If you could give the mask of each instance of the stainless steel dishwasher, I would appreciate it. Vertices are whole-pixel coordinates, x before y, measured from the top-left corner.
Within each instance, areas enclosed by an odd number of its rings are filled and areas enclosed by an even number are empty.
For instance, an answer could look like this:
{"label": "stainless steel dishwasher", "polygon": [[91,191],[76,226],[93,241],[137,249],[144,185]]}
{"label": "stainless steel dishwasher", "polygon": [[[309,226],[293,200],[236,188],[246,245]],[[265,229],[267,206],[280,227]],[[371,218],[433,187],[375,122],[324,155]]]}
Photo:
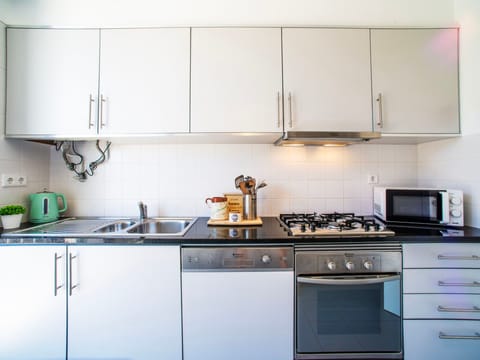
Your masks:
{"label": "stainless steel dishwasher", "polygon": [[182,277],[184,360],[246,360],[263,360],[267,359],[288,360],[293,359],[293,322],[294,304],[293,248],[289,247],[190,247],[182,249]]}

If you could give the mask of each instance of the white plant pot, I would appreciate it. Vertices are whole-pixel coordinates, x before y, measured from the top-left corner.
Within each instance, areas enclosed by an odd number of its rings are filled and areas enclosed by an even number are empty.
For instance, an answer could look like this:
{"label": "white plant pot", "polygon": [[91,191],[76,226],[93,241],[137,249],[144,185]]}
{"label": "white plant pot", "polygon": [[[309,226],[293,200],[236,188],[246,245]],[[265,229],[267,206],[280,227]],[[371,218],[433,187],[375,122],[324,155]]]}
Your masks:
{"label": "white plant pot", "polygon": [[16,214],[14,215],[2,215],[1,218],[2,224],[4,229],[10,229],[17,228],[20,226],[23,214]]}

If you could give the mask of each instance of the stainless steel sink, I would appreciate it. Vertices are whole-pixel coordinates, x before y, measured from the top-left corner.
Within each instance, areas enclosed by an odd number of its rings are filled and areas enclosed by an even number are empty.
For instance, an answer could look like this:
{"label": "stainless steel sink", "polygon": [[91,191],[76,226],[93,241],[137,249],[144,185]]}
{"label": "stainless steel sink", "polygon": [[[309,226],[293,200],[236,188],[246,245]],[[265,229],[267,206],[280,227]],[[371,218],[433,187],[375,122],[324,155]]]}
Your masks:
{"label": "stainless steel sink", "polygon": [[123,221],[124,220],[104,225],[92,231],[95,233],[105,233],[120,232],[136,224],[138,222],[131,220],[127,220]]}
{"label": "stainless steel sink", "polygon": [[193,218],[154,218],[150,219],[147,219],[140,223],[126,230],[128,233],[143,234],[151,234],[167,236],[180,236],[184,235],[193,224],[194,220]]}
{"label": "stainless steel sink", "polygon": [[131,239],[140,238],[148,238],[153,239],[157,238],[178,237],[184,236],[198,218],[191,217],[158,217],[154,218],[147,218],[142,220],[135,218],[121,218],[111,219],[99,218],[81,219],[71,218],[50,223],[38,225],[33,227],[10,232],[2,234],[2,236],[17,237],[36,237],[41,236],[58,237],[93,238],[112,238],[116,239],[125,238]]}

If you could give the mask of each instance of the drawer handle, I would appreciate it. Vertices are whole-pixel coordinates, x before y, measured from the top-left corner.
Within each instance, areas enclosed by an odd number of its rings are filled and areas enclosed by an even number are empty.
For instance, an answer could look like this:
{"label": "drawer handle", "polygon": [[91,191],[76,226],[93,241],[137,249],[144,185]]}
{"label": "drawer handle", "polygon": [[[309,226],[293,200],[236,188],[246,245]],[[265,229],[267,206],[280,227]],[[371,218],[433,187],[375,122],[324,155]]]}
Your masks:
{"label": "drawer handle", "polygon": [[462,335],[446,334],[443,332],[439,332],[439,333],[438,337],[441,339],[456,339],[475,340],[480,340],[480,334],[479,332],[475,332],[474,335]]}
{"label": "drawer handle", "polygon": [[438,255],[438,260],[480,260],[480,256],[475,255],[467,256],[458,256],[442,255]]}
{"label": "drawer handle", "polygon": [[476,281],[475,281],[468,283],[453,283],[441,281],[438,281],[438,286],[450,286],[469,287],[480,287],[480,282]]}
{"label": "drawer handle", "polygon": [[480,312],[480,308],[476,306],[474,306],[471,308],[461,308],[449,307],[445,307],[440,305],[437,307],[437,311],[442,312],[473,312],[475,313]]}

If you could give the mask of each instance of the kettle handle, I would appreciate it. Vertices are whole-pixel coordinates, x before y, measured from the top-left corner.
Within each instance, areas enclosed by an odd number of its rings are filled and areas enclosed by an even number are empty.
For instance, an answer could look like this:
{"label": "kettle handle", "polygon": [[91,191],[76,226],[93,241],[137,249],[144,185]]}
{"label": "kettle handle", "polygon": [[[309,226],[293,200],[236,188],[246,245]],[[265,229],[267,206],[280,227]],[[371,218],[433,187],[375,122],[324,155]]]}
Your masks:
{"label": "kettle handle", "polygon": [[63,194],[58,194],[58,193],[56,194],[57,198],[61,198],[63,203],[63,208],[58,210],[59,213],[64,212],[67,210],[67,203],[65,198]]}

